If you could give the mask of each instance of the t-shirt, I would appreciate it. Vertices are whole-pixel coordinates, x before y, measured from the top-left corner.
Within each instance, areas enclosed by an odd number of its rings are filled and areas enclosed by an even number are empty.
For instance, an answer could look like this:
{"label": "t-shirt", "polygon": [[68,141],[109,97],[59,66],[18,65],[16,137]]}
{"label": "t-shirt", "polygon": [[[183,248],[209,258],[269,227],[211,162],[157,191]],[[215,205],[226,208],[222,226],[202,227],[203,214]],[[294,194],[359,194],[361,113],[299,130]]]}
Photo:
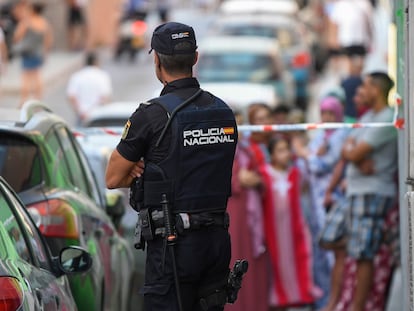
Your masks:
{"label": "t-shirt", "polygon": [[372,8],[370,3],[365,0],[338,0],[334,5],[330,17],[333,23],[337,24],[338,30],[338,41],[341,47],[346,47],[356,45],[361,45],[367,47],[369,46],[371,39],[372,17]]}
{"label": "t-shirt", "polygon": [[87,114],[93,109],[102,104],[102,98],[110,96],[112,93],[112,83],[109,74],[103,70],[95,66],[88,66],[73,74],[69,81],[67,89],[67,95],[75,97],[79,103],[80,109],[82,114]]}
{"label": "t-shirt", "polygon": [[[374,162],[374,167],[375,173],[371,175],[365,175],[361,173],[357,166],[352,163],[347,166],[346,176],[347,180],[347,195],[354,195],[378,193],[387,196],[394,196],[396,193],[396,187],[395,176],[397,169],[398,156],[397,153],[397,132],[395,128],[391,127],[381,127],[377,128],[365,128],[355,129],[351,132],[350,136],[355,138],[357,143],[364,142],[370,145],[374,149],[369,156]],[[364,114],[360,121],[361,123],[390,122],[393,120],[393,110],[387,107],[379,112],[369,111]]]}

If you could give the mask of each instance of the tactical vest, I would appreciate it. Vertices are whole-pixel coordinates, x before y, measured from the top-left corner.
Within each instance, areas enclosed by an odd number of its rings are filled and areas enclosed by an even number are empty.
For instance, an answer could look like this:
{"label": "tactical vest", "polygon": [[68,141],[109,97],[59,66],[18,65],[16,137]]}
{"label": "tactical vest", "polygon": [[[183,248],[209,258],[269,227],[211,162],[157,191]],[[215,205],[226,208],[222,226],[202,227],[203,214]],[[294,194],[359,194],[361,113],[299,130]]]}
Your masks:
{"label": "tactical vest", "polygon": [[215,96],[211,103],[198,106],[191,102],[174,112],[174,110],[184,101],[175,94],[169,93],[156,99],[152,104],[159,104],[169,113],[169,129],[172,134],[168,155],[159,163],[146,162],[144,174],[144,207],[159,206],[161,201],[162,194],[166,194],[169,203],[174,213],[190,213],[216,211],[225,211],[228,198],[231,194],[231,185],[232,167],[237,140],[237,128],[232,110],[222,101]]}

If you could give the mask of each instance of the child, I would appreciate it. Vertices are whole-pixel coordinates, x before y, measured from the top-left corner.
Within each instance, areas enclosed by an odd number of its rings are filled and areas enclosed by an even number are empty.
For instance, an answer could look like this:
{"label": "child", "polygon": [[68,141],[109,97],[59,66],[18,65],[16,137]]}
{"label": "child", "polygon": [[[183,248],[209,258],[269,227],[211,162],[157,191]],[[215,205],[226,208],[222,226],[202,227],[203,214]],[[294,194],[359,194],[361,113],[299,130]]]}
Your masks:
{"label": "child", "polygon": [[310,236],[303,217],[300,205],[300,179],[299,170],[291,165],[292,156],[287,138],[275,137],[269,143],[270,164],[264,164],[260,169],[265,187],[264,194],[264,227],[266,239],[266,245],[271,258],[272,278],[270,297],[270,304],[273,310],[285,310],[290,306],[308,305],[312,304],[319,293],[319,289],[314,285],[311,270],[311,253]]}

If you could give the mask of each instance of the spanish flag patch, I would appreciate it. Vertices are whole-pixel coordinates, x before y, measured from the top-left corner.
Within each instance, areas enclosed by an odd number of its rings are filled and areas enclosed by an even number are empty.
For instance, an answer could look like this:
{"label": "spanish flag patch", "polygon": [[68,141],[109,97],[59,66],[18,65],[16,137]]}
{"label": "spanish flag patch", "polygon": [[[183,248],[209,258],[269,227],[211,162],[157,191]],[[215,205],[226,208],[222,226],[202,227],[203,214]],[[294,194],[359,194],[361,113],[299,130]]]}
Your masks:
{"label": "spanish flag patch", "polygon": [[223,128],[225,134],[229,135],[234,134],[234,127],[225,127],[227,128]]}

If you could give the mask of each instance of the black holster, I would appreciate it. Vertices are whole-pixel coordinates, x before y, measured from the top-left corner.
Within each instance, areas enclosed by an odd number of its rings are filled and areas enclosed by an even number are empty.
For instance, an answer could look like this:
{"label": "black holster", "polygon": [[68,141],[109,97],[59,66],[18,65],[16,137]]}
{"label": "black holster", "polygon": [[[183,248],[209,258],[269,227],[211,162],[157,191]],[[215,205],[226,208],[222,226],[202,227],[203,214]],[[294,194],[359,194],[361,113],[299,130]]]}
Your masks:
{"label": "black holster", "polygon": [[130,193],[129,202],[131,207],[138,212],[139,212],[142,206],[143,206],[144,198],[144,189],[143,185],[144,185],[142,177],[140,177],[134,179],[130,187]]}

